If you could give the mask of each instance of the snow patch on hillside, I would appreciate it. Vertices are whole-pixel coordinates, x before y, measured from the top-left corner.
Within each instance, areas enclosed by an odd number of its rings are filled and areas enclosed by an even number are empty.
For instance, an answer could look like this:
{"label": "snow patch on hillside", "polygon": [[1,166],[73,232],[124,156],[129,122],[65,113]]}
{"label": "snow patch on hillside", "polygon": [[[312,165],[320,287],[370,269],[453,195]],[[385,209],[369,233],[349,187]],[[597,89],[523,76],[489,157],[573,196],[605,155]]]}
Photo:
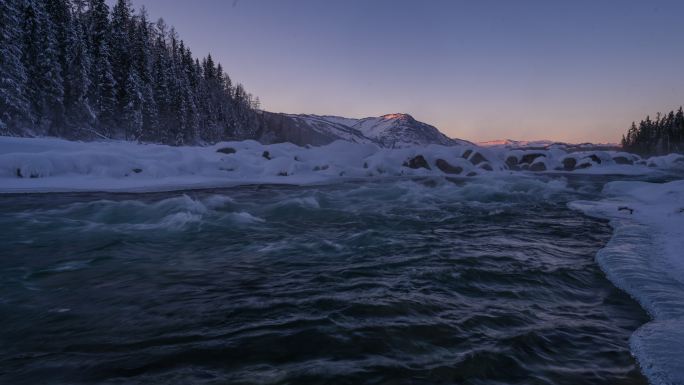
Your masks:
{"label": "snow patch on hillside", "polygon": [[325,135],[354,143],[375,143],[373,140],[365,136],[359,131],[351,127],[351,124],[355,124],[356,120],[338,117],[310,115],[303,115],[285,114],[299,124],[301,124],[315,131]]}

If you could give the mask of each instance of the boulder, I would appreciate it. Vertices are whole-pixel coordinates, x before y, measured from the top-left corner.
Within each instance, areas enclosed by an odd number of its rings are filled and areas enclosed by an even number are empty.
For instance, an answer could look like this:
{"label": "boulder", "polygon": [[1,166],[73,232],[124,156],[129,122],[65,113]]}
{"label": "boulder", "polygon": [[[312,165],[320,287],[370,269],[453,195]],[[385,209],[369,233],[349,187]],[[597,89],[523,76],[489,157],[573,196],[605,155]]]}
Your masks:
{"label": "boulder", "polygon": [[424,168],[429,170],[431,169],[428,163],[425,158],[421,155],[418,155],[414,157],[403,163],[403,166],[408,167],[413,169]]}
{"label": "boulder", "polygon": [[566,171],[570,171],[574,170],[577,164],[577,160],[572,157],[568,157],[562,160],[563,165],[563,169]]}
{"label": "boulder", "polygon": [[493,171],[493,169],[491,165],[487,162],[485,162],[480,164],[479,168],[488,171]]}
{"label": "boulder", "polygon": [[[16,176],[19,178],[24,178],[25,176],[22,172],[20,168],[17,168],[16,171]],[[39,177],[40,175],[37,173],[31,172],[28,176],[29,178],[34,179]]]}
{"label": "boulder", "polygon": [[538,161],[540,162],[536,162],[530,165],[529,170],[532,171],[538,172],[541,171],[545,171],[547,170],[546,166],[544,162]]}
{"label": "boulder", "polygon": [[591,154],[591,155],[587,157],[592,160],[594,162],[598,164],[601,164],[601,159],[595,154]]}
{"label": "boulder", "polygon": [[462,158],[467,159],[469,158],[473,151],[472,149],[470,149],[466,150],[462,155]]}
{"label": "boulder", "polygon": [[441,159],[437,159],[435,163],[436,167],[443,172],[447,174],[458,174],[462,173],[463,169],[461,167],[455,166],[452,165],[445,160]]}
{"label": "boulder", "polygon": [[515,156],[512,155],[507,157],[505,162],[509,169],[518,169],[518,158]]}
{"label": "boulder", "polygon": [[271,160],[271,157],[269,151],[265,151],[262,153],[262,157],[268,160]]}
{"label": "boulder", "polygon": [[488,161],[483,155],[478,152],[475,152],[475,153],[471,155],[469,159],[470,161],[473,165],[477,165],[483,162],[487,162]]}
{"label": "boulder", "polygon": [[616,156],[612,158],[617,164],[626,164],[630,165],[634,164],[634,160],[630,159],[625,156]]}
{"label": "boulder", "polygon": [[236,153],[236,150],[233,148],[229,147],[225,147],[223,148],[217,149],[216,152],[226,154],[231,154]]}
{"label": "boulder", "polygon": [[546,155],[542,153],[531,153],[523,155],[519,162],[521,164],[531,164],[539,157],[546,157]]}

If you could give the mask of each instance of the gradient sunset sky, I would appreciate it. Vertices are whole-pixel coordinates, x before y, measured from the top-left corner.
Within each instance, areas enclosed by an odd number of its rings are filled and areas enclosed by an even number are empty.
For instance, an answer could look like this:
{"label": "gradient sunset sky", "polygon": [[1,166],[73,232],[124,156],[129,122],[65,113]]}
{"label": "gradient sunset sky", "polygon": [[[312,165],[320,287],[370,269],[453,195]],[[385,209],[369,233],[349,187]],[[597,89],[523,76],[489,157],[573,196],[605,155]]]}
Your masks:
{"label": "gradient sunset sky", "polygon": [[235,81],[243,83],[248,91],[261,98],[263,109],[276,112],[325,114],[352,117],[376,116],[396,112],[408,112],[417,119],[435,125],[449,136],[478,141],[506,138],[525,140],[546,139],[569,141],[617,142],[630,123],[656,112],[674,109],[684,103],[684,0],[629,1],[585,0],[562,1],[352,0],[132,0],[135,8],[145,5],[152,20],[162,17],[173,26],[197,57],[211,53]]}

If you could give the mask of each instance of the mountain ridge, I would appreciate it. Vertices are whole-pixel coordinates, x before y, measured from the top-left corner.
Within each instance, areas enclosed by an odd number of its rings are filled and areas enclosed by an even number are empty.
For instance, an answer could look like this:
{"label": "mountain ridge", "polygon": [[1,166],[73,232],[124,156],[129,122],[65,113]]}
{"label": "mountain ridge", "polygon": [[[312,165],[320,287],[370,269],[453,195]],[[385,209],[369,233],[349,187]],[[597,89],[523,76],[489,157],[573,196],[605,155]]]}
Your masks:
{"label": "mountain ridge", "polygon": [[270,142],[281,141],[288,141],[301,145],[317,145],[326,144],[339,139],[357,143],[371,143],[385,148],[404,147],[418,145],[440,144],[448,146],[473,143],[464,140],[451,138],[447,136],[434,126],[417,120],[407,113],[395,113],[387,114],[376,117],[352,118],[330,115],[276,113],[268,112],[265,115],[265,128],[262,136],[263,140]]}

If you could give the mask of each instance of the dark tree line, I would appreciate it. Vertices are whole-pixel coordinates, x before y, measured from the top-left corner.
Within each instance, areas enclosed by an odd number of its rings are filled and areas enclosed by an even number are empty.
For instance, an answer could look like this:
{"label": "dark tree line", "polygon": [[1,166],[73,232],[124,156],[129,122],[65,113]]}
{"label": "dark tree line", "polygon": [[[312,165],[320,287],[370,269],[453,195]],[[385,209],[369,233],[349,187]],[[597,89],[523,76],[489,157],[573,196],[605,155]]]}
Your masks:
{"label": "dark tree line", "polygon": [[684,113],[681,106],[676,112],[672,111],[665,115],[658,113],[654,121],[648,117],[640,122],[638,126],[633,122],[631,127],[622,139],[622,147],[628,151],[644,155],[661,155],[675,152],[680,153],[684,152]]}
{"label": "dark tree line", "polygon": [[200,61],[195,58],[173,28],[169,28],[162,19],[151,24],[144,9],[134,14],[129,0],[118,0],[111,12],[104,0],[0,0],[0,134],[18,136],[48,135],[76,139],[108,138],[173,144],[210,143],[225,139],[255,137],[260,120],[258,99],[253,99],[240,84],[234,85],[220,64],[216,64],[210,55]]}

